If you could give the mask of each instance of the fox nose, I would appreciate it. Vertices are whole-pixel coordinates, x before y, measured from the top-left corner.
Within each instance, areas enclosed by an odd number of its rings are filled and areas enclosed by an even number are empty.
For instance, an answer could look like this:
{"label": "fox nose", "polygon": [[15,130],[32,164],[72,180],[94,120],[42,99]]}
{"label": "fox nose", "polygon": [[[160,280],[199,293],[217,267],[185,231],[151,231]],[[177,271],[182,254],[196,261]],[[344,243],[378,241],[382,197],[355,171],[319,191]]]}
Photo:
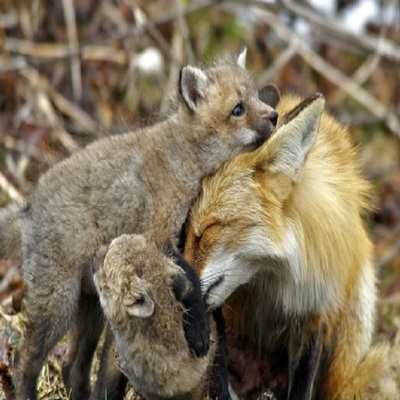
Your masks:
{"label": "fox nose", "polygon": [[273,126],[276,126],[278,119],[278,113],[275,111],[271,112],[271,113],[269,117],[269,121],[270,120]]}

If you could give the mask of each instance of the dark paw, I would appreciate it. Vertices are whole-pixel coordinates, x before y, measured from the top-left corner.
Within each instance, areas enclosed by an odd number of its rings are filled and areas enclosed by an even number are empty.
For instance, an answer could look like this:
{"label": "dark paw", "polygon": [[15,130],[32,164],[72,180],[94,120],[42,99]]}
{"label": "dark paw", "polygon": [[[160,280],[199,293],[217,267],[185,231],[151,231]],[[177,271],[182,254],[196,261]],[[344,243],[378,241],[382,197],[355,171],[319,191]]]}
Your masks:
{"label": "dark paw", "polygon": [[186,340],[191,353],[197,357],[201,357],[205,356],[208,352],[210,345],[210,330],[209,326],[208,319],[200,320],[193,319],[190,315],[186,315],[183,322],[184,331]]}
{"label": "dark paw", "polygon": [[230,397],[228,381],[225,377],[218,377],[218,378],[214,376],[212,379],[210,386],[210,391],[209,395],[210,399],[215,400],[231,400],[231,395]]}

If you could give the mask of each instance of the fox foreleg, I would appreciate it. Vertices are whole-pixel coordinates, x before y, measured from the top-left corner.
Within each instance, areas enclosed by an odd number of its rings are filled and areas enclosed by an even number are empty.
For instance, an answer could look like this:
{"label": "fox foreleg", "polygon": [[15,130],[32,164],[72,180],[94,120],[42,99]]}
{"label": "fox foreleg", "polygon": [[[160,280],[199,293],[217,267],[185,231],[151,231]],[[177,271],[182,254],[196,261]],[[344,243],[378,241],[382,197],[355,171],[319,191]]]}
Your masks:
{"label": "fox foreleg", "polygon": [[[178,266],[182,268],[185,273],[187,280],[178,275],[173,284],[173,289],[176,299],[182,303],[186,310],[183,319],[183,326],[186,340],[190,350],[196,357],[203,357],[208,353],[209,347],[209,339],[210,335],[209,318],[206,312],[206,308],[202,296],[199,278],[197,277],[196,273],[186,260],[177,251],[172,251],[174,260]],[[188,286],[187,279],[190,283]]]}
{"label": "fox foreleg", "polygon": [[290,332],[289,357],[289,387],[288,400],[316,400],[321,398],[322,384],[328,371],[332,354],[332,347],[327,340],[327,329],[326,324],[320,321],[306,321],[306,323],[294,324]]}
{"label": "fox foreleg", "polygon": [[109,326],[107,326],[106,329],[105,339],[100,362],[100,367],[97,376],[97,380],[93,391],[90,400],[121,400],[124,398],[125,390],[127,383],[127,379],[121,371],[117,361],[117,356],[115,348],[115,341],[114,336]]}
{"label": "fox foreleg", "polygon": [[216,323],[217,337],[217,346],[211,374],[209,393],[209,398],[217,400],[230,400],[229,385],[229,380],[227,366],[227,342],[224,317],[220,307],[213,312],[213,317]]}

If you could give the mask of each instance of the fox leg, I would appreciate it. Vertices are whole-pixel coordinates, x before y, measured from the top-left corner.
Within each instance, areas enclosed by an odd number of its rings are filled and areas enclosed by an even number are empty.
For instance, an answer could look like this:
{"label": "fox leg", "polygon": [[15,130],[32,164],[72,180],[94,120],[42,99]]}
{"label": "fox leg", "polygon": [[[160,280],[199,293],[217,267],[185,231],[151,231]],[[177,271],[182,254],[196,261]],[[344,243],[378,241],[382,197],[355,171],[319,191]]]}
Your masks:
{"label": "fox leg", "polygon": [[332,346],[327,344],[326,335],[327,332],[326,325],[322,322],[307,321],[307,324],[294,324],[290,332],[289,355],[289,389],[288,400],[316,400],[321,398],[322,385],[328,371],[332,355]]}
{"label": "fox leg", "polygon": [[115,345],[113,333],[108,325],[106,328],[106,335],[100,362],[100,366],[97,377],[96,383],[90,399],[93,400],[122,400],[124,396],[127,380],[118,366],[114,343]]}
{"label": "fox leg", "polygon": [[209,319],[203,299],[199,279],[196,273],[189,263],[185,260],[181,254],[172,250],[177,265],[183,269],[187,278],[190,283],[189,289],[184,280],[178,276],[173,283],[173,289],[176,299],[182,303],[186,310],[183,317],[183,326],[186,340],[190,350],[196,357],[202,357],[207,354],[210,345],[209,340],[210,334]]}
{"label": "fox leg", "polygon": [[69,342],[69,346],[62,372],[64,382],[73,399],[88,399],[90,395],[90,370],[93,357],[104,325],[104,319],[97,295],[82,293],[80,298],[77,312],[74,318],[73,325],[70,332]]}
{"label": "fox leg", "polygon": [[213,317],[216,323],[217,337],[217,346],[211,373],[209,396],[211,399],[224,400],[230,400],[229,387],[229,381],[227,365],[227,342],[224,317],[220,307],[213,312]]}
{"label": "fox leg", "polygon": [[15,355],[14,364],[14,383],[16,399],[23,399],[36,400],[37,396],[36,390],[37,380],[43,365],[50,351],[68,330],[71,319],[76,309],[80,286],[80,278],[76,276],[68,277],[50,276],[52,271],[57,276],[58,267],[51,265],[50,258],[36,256],[35,263],[28,259],[24,264],[24,276],[26,283],[26,295],[28,307],[26,319],[25,331]]}
{"label": "fox leg", "polygon": [[37,400],[36,385],[41,369],[50,350],[57,341],[57,337],[50,341],[47,337],[47,333],[51,328],[50,324],[45,321],[33,321],[28,315],[28,320],[25,325],[25,331],[24,336],[21,340],[15,354],[14,361],[14,367],[13,382],[15,390],[15,399],[26,399]]}

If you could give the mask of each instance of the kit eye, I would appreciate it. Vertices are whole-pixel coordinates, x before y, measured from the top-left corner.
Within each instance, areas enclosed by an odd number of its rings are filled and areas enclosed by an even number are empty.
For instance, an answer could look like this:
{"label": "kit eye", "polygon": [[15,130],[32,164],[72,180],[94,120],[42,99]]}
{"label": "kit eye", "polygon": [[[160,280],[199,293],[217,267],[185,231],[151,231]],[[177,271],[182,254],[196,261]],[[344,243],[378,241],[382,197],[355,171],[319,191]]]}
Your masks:
{"label": "kit eye", "polygon": [[238,103],[234,108],[231,113],[232,116],[237,117],[238,117],[244,114],[245,110],[242,104],[240,103]]}

